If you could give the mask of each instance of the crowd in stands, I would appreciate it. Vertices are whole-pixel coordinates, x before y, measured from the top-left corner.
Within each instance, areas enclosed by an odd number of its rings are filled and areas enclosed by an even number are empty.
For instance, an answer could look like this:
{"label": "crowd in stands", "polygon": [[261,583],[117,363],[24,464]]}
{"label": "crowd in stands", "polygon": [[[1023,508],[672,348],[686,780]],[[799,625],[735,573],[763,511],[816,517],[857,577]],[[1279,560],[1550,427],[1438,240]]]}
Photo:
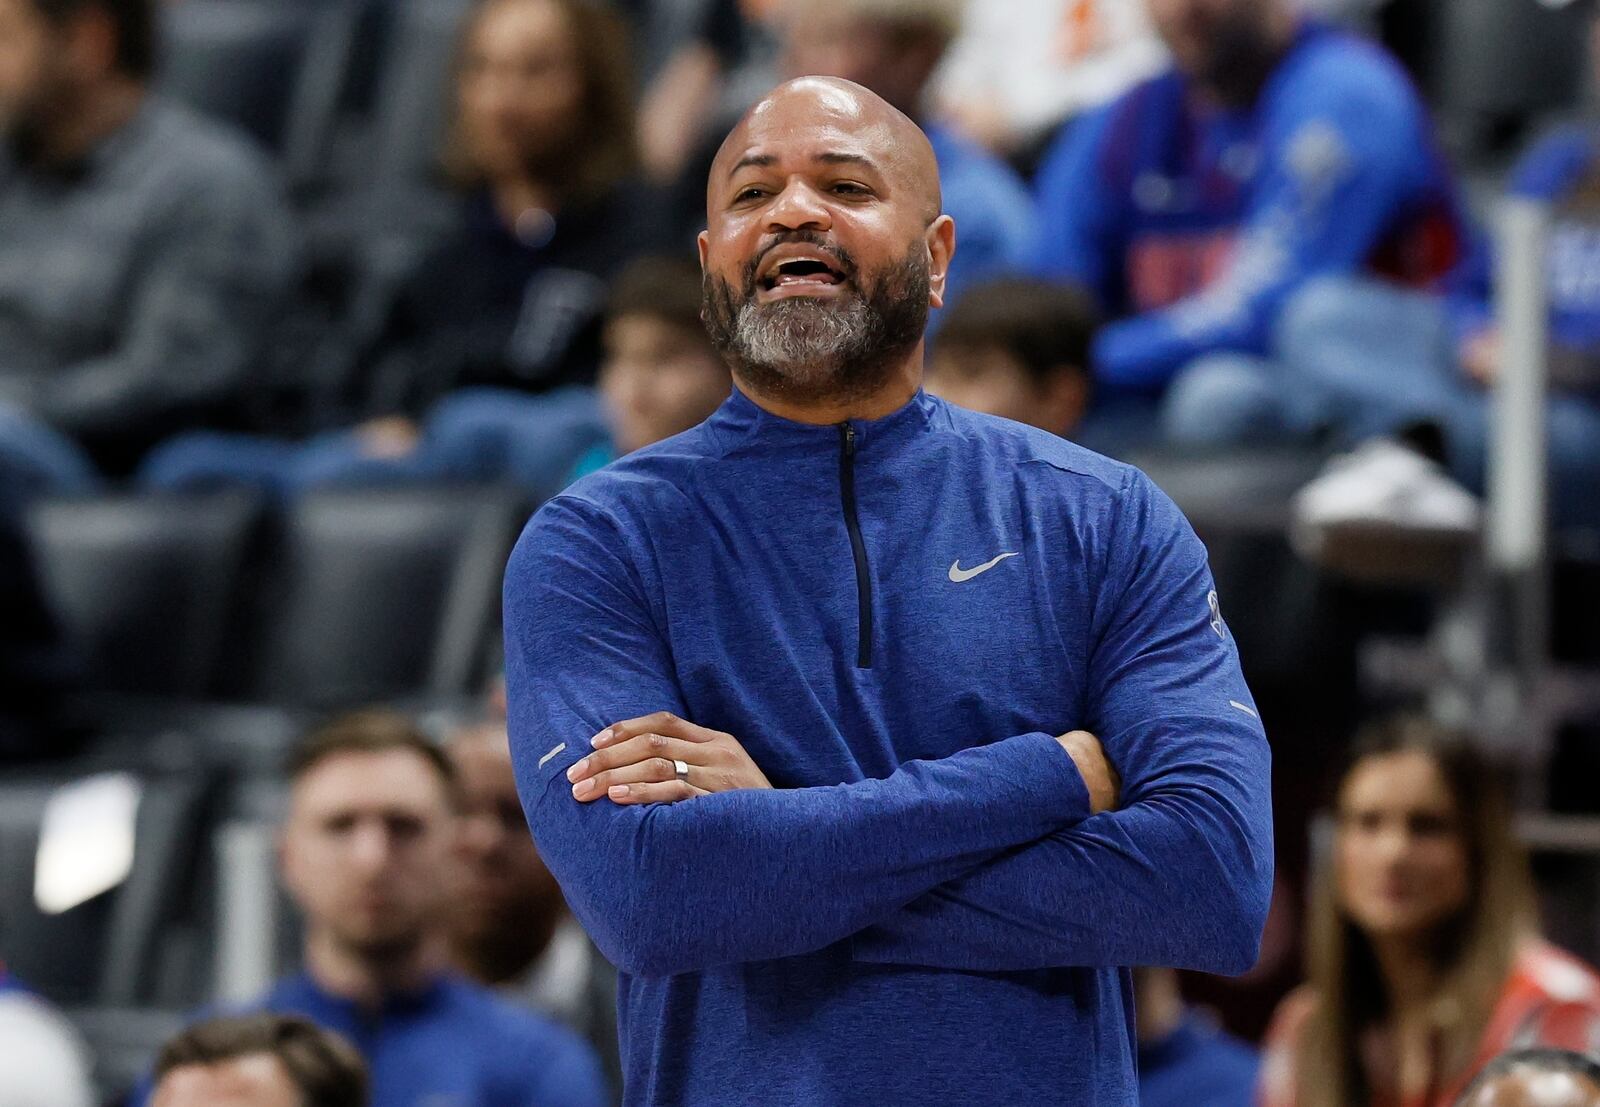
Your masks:
{"label": "crowd in stands", "polygon": [[[705,174],[728,122],[778,79],[821,72],[863,83],[921,124],[932,142],[958,241],[946,308],[932,320],[926,389],[957,404],[1035,425],[1117,456],[1278,445],[1333,462],[1295,500],[1298,548],[1332,562],[1341,534],[1384,527],[1466,547],[1481,529],[1493,388],[1504,361],[1496,320],[1495,250],[1412,76],[1384,46],[1333,21],[1354,5],[1268,0],[488,0],[455,5],[444,126],[427,177],[409,182],[430,204],[389,251],[392,229],[362,222],[360,196],[303,196],[273,151],[203,103],[188,104],[162,84],[163,30],[202,0],[0,0],[0,764],[61,756],[88,740],[69,706],[86,663],[53,619],[26,536],[29,512],[59,497],[246,489],[279,506],[328,488],[505,486],[534,505],[589,472],[701,423],[728,398],[731,380],[704,328],[694,234],[704,225]],[[402,710],[364,709],[312,728],[290,758],[278,861],[303,927],[302,967],[245,1008],[202,1011],[151,1063],[131,1103],[600,1107],[620,1094],[615,973],[575,921],[529,835],[513,778],[502,705],[490,696],[465,724],[434,734]],[[1141,1091],[1146,1105],[1600,1105],[1600,976],[1540,937],[1529,875],[1495,771],[1466,737],[1404,715],[1359,736],[1330,796],[1305,939],[1306,983],[1281,1002],[1260,1054],[1185,999],[1177,972],[1136,971]],[[1600,528],[1600,132],[1592,121],[1560,129],[1528,149],[1505,191],[1550,204],[1548,457],[1555,522]],[[87,1049],[67,1020],[0,968],[0,1107],[76,1107],[96,1101]],[[411,0],[365,0],[366,19],[392,29]]]}

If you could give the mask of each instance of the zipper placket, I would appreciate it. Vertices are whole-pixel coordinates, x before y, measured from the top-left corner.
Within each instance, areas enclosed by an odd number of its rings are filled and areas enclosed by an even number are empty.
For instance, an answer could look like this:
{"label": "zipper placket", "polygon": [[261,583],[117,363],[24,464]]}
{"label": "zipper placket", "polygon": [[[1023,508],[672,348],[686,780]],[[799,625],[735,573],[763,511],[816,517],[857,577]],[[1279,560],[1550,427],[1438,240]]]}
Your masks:
{"label": "zipper placket", "polygon": [[871,580],[864,542],[860,531],[855,491],[854,462],[856,435],[854,428],[848,422],[840,424],[841,447],[840,472],[841,495],[845,519],[853,554],[858,595],[858,668],[871,668],[872,612]]}

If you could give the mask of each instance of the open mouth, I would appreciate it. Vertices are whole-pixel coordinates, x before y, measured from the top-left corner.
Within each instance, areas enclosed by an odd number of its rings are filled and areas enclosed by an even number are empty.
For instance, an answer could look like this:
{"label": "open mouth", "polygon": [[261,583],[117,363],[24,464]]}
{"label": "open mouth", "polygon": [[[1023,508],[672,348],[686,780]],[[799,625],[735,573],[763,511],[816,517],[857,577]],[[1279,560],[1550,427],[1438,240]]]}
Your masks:
{"label": "open mouth", "polygon": [[780,261],[769,269],[760,280],[759,285],[767,291],[790,287],[804,286],[836,285],[845,282],[845,275],[817,257],[798,257]]}

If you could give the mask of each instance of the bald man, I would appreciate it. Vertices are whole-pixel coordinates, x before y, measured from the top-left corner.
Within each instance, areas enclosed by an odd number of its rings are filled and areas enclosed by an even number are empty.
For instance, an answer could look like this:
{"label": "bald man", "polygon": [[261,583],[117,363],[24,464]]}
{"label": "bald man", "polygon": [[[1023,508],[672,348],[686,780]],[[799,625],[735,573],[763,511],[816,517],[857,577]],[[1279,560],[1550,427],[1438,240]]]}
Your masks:
{"label": "bald man", "polygon": [[862,88],[837,79],[803,78],[778,87],[731,134],[711,170],[703,259],[705,323],[734,374],[735,392],[708,422],[587,477],[539,509],[506,570],[505,610],[510,727],[520,793],[540,850],[580,919],[617,966],[627,1105],[1130,1104],[1136,1102],[1129,964],[1241,971],[1254,960],[1271,878],[1267,746],[1198,542],[1176,509],[1140,474],[1038,430],[957,409],[921,392],[924,325],[942,301],[957,230],[944,214],[929,143],[908,119]]}

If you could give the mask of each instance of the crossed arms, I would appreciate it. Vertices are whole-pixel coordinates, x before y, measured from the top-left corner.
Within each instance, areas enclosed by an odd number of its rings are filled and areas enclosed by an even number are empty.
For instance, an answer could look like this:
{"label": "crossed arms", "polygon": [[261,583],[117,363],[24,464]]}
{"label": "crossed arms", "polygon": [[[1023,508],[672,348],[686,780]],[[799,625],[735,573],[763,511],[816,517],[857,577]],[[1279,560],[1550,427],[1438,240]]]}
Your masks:
{"label": "crossed arms", "polygon": [[[907,762],[885,779],[778,791],[753,785],[724,742],[717,772],[742,773],[744,785],[675,802],[634,803],[574,795],[567,771],[590,751],[590,737],[629,716],[687,715],[668,654],[614,521],[581,498],[561,497],[542,508],[513,555],[506,584],[507,667],[513,749],[523,801],[542,854],[600,949],[626,973],[664,975],[812,952],[848,938],[857,961],[985,971],[1148,964],[1240,972],[1253,962],[1270,889],[1272,860],[1266,742],[1249,706],[1235,653],[1210,626],[1204,552],[1172,504],[1139,477],[1130,479],[1112,542],[1129,545],[1127,579],[1106,579],[1097,606],[1090,717],[1123,781],[1119,809],[1094,815],[1084,777],[1056,737],[1040,732],[1010,736],[936,760]],[[613,734],[620,745],[637,733],[681,728],[643,723]]]}

